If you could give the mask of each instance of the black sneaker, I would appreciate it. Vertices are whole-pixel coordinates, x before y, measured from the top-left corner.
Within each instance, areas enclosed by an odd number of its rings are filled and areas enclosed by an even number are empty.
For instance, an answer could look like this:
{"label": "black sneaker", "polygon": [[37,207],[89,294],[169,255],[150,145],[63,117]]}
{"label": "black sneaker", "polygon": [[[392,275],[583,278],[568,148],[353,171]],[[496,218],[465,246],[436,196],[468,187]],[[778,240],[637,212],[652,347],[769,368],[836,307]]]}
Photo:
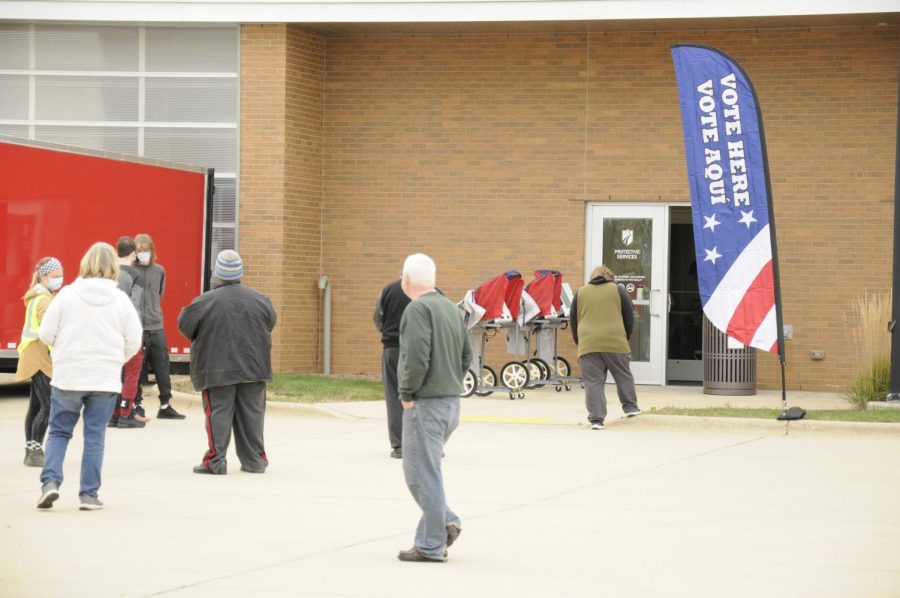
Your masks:
{"label": "black sneaker", "polygon": [[400,459],[402,459],[402,449],[400,448],[395,448],[391,450],[390,456],[391,458]]}
{"label": "black sneaker", "polygon": [[142,403],[135,402],[133,414],[141,417],[142,418],[146,418],[146,414],[143,406]]}
{"label": "black sneaker", "polygon": [[119,417],[120,416],[113,415],[110,419],[107,426],[109,428],[114,428],[118,427]]}
{"label": "black sneaker", "polygon": [[121,429],[140,428],[145,427],[145,422],[136,420],[133,415],[130,415],[126,417],[119,417],[118,422],[116,427]]}
{"label": "black sneaker", "polygon": [[182,420],[186,418],[186,416],[177,412],[173,406],[170,404],[165,407],[166,408],[161,407],[157,414],[157,419],[167,419]]}

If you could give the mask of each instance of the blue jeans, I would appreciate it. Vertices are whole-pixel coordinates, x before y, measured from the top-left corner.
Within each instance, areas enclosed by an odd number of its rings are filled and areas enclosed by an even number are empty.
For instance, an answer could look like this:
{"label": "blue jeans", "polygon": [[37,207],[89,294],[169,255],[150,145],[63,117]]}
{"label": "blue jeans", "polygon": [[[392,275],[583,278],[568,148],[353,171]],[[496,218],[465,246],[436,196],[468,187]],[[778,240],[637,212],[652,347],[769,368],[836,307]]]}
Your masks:
{"label": "blue jeans", "polygon": [[101,471],[104,451],[106,428],[113,411],[117,394],[99,391],[67,391],[51,386],[50,427],[45,449],[45,463],[40,477],[42,484],[54,482],[61,486],[63,479],[63,464],[69,441],[84,407],[84,447],[82,461],[79,495],[85,494],[96,497],[101,483]]}
{"label": "blue jeans", "polygon": [[403,412],[402,442],[404,475],[409,491],[423,512],[416,529],[414,545],[418,552],[433,560],[443,560],[447,537],[446,525],[451,524],[461,528],[460,519],[446,503],[441,464],[444,445],[459,424],[460,403],[458,397],[419,399],[414,407]]}

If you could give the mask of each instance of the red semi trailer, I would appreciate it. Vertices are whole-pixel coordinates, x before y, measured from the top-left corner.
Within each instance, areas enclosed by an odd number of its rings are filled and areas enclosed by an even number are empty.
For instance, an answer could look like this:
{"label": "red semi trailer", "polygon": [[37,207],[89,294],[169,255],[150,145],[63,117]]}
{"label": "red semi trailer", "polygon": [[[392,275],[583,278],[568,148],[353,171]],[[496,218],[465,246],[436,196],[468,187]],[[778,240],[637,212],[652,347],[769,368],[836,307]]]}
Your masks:
{"label": "red semi trailer", "polygon": [[21,298],[28,289],[35,263],[43,256],[57,256],[63,264],[66,284],[77,277],[81,257],[94,242],[104,241],[114,245],[120,236],[147,233],[154,239],[159,262],[166,270],[166,287],[162,303],[165,330],[172,361],[189,361],[189,342],[178,333],[177,317],[180,310],[209,285],[213,170],[135,157],[0,136],[0,359],[5,370],[14,367],[24,319],[24,307]]}

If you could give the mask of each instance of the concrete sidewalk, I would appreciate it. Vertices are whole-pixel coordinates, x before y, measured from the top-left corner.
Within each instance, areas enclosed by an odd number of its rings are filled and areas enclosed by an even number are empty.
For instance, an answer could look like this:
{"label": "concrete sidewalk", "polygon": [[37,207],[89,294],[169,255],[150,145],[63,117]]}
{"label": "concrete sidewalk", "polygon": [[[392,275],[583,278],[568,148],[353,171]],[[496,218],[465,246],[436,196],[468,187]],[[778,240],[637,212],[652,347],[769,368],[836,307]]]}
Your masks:
{"label": "concrete sidewalk", "polygon": [[[449,500],[463,519],[463,533],[446,564],[400,563],[395,552],[409,547],[418,513],[404,485],[400,461],[389,459],[382,403],[340,404],[341,417],[299,417],[307,409],[270,405],[266,433],[271,466],[264,476],[240,472],[232,448],[227,477],[198,476],[190,472],[206,448],[202,411],[196,401],[180,395],[175,404],[189,416],[185,421],[151,421],[143,430],[109,430],[101,496],[108,507],[98,512],[77,511],[77,479],[81,445],[80,426],[70,446],[61,498],[51,512],[37,511],[38,471],[21,465],[24,398],[0,397],[0,594],[4,596],[182,596],[437,597],[756,596],[900,596],[900,511],[895,506],[900,487],[900,434],[771,434],[731,428],[697,430],[646,425],[658,416],[613,421],[606,431],[594,432],[575,425],[584,419],[579,393],[536,392],[519,402],[502,398],[466,399],[464,421],[448,445],[444,468]],[[524,416],[553,418],[552,425],[504,423]],[[641,389],[642,408],[651,404],[651,390]]]}
{"label": "concrete sidewalk", "polygon": [[[506,394],[496,393],[487,397],[472,396],[463,400],[462,419],[469,422],[482,422],[587,426],[584,391],[577,384],[570,391],[556,392],[552,387],[527,390],[525,399],[511,401]],[[647,427],[707,428],[723,430],[752,429],[780,434],[790,429],[795,432],[818,430],[844,431],[869,430],[900,434],[900,424],[860,424],[852,422],[823,422],[803,421],[787,423],[774,420],[751,420],[736,418],[707,418],[653,415],[628,421],[629,425]],[[724,406],[782,408],[781,391],[759,391],[757,395],[743,396],[704,395],[700,386],[639,386],[637,390],[639,406],[645,413],[654,408],[671,407],[684,407],[695,408]],[[379,402],[343,402],[339,403],[321,403],[306,408],[318,409],[335,416],[348,418],[386,420],[385,406]],[[835,392],[788,392],[788,406],[800,406],[807,410],[849,409],[849,404]],[[606,426],[618,426],[624,416],[613,385],[607,385],[608,416]]]}

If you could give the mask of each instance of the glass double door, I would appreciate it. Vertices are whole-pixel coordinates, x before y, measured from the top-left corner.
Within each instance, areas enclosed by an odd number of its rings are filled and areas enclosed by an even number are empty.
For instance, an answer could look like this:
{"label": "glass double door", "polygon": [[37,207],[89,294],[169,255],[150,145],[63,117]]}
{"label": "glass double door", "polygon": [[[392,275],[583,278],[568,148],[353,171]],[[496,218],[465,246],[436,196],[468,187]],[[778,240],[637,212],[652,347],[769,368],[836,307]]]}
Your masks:
{"label": "glass double door", "polygon": [[632,352],[631,369],[637,384],[663,384],[665,380],[665,366],[668,290],[668,274],[667,255],[668,207],[664,205],[633,204],[618,205],[590,204],[588,208],[587,221],[585,279],[589,278],[591,271],[602,263],[615,273],[616,282],[622,284],[634,304],[634,327],[630,341]]}

